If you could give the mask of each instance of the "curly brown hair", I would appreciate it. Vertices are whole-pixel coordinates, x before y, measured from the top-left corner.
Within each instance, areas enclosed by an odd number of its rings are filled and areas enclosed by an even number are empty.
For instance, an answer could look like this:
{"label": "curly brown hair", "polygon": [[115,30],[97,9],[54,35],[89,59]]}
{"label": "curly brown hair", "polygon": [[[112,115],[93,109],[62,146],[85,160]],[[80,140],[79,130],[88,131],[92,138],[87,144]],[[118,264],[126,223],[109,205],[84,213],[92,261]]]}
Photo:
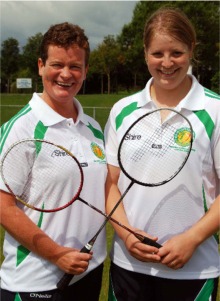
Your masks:
{"label": "curly brown hair", "polygon": [[73,45],[76,45],[81,48],[85,50],[85,64],[87,67],[89,60],[90,52],[90,48],[88,39],[86,35],[84,34],[84,30],[77,25],[76,25],[66,22],[58,24],[56,24],[51,26],[48,30],[43,36],[40,47],[39,52],[40,52],[40,56],[43,62],[43,64],[45,64],[48,57],[48,49],[50,45],[53,45],[62,47],[66,49],[67,49]]}

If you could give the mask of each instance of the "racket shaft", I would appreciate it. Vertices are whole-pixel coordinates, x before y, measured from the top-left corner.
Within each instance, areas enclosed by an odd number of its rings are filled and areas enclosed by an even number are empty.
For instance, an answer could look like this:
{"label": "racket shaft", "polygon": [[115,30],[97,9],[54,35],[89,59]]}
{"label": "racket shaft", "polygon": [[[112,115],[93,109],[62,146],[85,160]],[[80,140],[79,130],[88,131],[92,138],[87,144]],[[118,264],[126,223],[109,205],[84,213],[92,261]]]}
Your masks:
{"label": "racket shaft", "polygon": [[[161,245],[147,237],[143,235],[137,233],[133,231],[129,228],[122,224],[118,221],[116,220],[112,217],[110,217],[110,220],[119,226],[126,230],[132,234],[143,243],[146,244],[160,248],[161,246]],[[79,197],[78,199],[83,203],[85,204],[94,210],[107,218],[108,218],[108,215],[92,205],[81,198]],[[84,246],[83,249],[85,248]]]}
{"label": "racket shaft", "polygon": [[142,243],[152,246],[159,248],[160,248],[163,246],[161,245],[155,241],[147,237],[143,237],[145,238],[142,240]]}
{"label": "racket shaft", "polygon": [[[133,184],[133,182],[131,182],[126,190],[110,213],[111,214],[107,215],[106,219],[101,226],[97,232],[91,240],[82,248],[80,252],[85,253],[89,253],[93,246],[98,236],[103,229],[106,225],[115,211],[123,199],[125,195],[129,190]],[[62,290],[67,286],[74,276],[74,275],[65,274],[57,284],[57,287],[61,290]],[[81,200],[81,198],[78,199]]]}
{"label": "racket shaft", "polygon": [[61,290],[63,290],[68,286],[74,275],[66,273],[65,273],[63,277],[61,278],[57,284],[57,288]]}
{"label": "racket shaft", "polygon": [[[115,222],[120,226],[124,227],[127,230],[131,233],[135,235],[142,243],[157,247],[161,247],[161,245],[160,245],[154,241],[144,236],[138,234],[134,232],[128,228],[124,226],[117,221],[112,218],[112,216],[115,211],[123,199],[134,183],[134,182],[131,181],[124,193],[123,193],[113,209],[111,211],[109,215],[107,215],[98,209],[88,203],[79,197],[79,200],[106,217],[106,219],[101,226],[95,235],[80,251],[80,252],[85,253],[89,253],[91,250],[99,234],[103,229],[106,225],[108,221],[112,219]],[[73,279],[74,275],[66,273],[57,284],[57,288],[61,290],[62,290],[66,287],[67,287],[71,280]]]}

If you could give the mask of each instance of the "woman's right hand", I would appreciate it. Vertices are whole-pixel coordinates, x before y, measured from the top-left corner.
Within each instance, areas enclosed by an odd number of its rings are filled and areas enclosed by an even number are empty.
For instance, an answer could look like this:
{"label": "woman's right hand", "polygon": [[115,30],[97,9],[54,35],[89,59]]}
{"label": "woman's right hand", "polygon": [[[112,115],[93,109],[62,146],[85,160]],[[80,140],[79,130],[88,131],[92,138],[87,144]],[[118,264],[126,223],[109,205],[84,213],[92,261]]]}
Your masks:
{"label": "woman's right hand", "polygon": [[[139,240],[132,234],[128,234],[123,240],[126,247],[131,256],[132,256],[138,260],[144,262],[152,262],[156,263],[160,262],[161,258],[157,253],[158,253],[159,249],[157,248],[143,243]],[[155,241],[157,241],[158,237],[153,237],[146,233],[146,232],[135,229],[132,229],[136,232],[145,236],[146,236]]]}
{"label": "woman's right hand", "polygon": [[54,258],[51,258],[50,261],[57,265],[60,269],[69,274],[78,275],[84,272],[88,269],[89,263],[89,262],[92,258],[92,252],[88,253],[83,253],[79,251],[81,250],[65,247],[59,247]]}

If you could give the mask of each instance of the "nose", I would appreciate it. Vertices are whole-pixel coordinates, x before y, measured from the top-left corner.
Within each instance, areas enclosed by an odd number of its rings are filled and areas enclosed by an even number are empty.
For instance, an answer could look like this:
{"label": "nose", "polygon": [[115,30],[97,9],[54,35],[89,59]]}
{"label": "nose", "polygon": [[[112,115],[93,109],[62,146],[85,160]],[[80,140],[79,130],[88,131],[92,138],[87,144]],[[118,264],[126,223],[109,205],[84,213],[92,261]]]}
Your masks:
{"label": "nose", "polygon": [[168,56],[164,56],[163,58],[162,65],[164,68],[169,68],[173,66],[173,62],[171,57],[167,55]]}
{"label": "nose", "polygon": [[72,75],[68,67],[64,67],[63,69],[62,67],[61,77],[65,79],[67,79],[71,77]]}

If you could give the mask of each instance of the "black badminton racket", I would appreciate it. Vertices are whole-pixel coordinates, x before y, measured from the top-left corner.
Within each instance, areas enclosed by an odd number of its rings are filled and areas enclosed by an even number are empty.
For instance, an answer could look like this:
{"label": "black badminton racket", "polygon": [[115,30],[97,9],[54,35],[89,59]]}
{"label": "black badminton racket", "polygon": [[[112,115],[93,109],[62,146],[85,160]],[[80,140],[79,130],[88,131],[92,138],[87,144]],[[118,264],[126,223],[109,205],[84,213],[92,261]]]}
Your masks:
{"label": "black badminton racket", "polygon": [[[134,122],[128,129],[124,135],[119,145],[118,154],[118,159],[119,165],[122,171],[131,181],[127,188],[111,211],[106,219],[92,239],[81,249],[81,252],[88,253],[90,252],[99,234],[104,228],[109,220],[128,192],[135,183],[143,186],[156,187],[165,184],[173,179],[183,168],[191,152],[193,140],[193,132],[192,125],[186,117],[180,113],[170,108],[160,108],[143,115]],[[57,285],[61,290],[67,285],[75,275],[65,274]],[[162,246],[153,240],[149,239],[149,245],[159,248]],[[167,120],[163,121],[161,116],[168,116]]]}

